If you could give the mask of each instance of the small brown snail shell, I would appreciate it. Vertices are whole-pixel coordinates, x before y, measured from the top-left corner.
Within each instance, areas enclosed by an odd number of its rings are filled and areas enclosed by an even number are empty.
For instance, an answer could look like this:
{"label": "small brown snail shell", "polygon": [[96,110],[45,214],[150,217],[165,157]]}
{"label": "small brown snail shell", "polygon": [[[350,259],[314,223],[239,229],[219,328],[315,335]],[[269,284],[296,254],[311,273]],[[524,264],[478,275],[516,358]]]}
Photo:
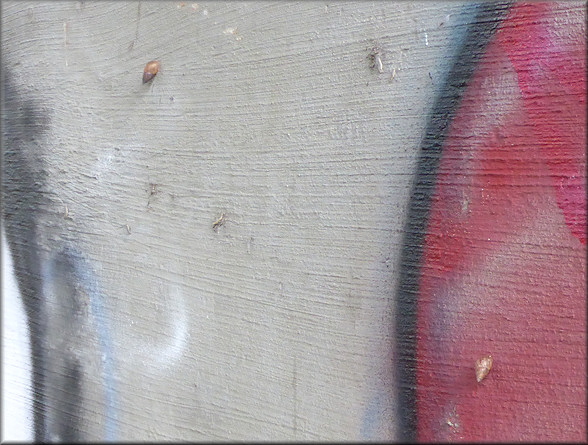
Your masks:
{"label": "small brown snail shell", "polygon": [[159,62],[155,60],[148,62],[145,66],[142,80],[143,84],[151,80],[157,73],[159,69]]}
{"label": "small brown snail shell", "polygon": [[481,382],[485,378],[489,372],[492,366],[493,362],[491,355],[487,355],[475,361],[475,370],[476,378],[477,382]]}

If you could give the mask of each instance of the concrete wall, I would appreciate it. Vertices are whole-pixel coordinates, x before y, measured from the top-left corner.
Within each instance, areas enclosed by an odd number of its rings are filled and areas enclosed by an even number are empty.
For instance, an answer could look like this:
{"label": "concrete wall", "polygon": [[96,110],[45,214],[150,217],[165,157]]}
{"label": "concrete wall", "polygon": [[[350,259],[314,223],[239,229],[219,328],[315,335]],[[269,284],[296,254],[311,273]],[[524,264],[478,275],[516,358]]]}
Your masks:
{"label": "concrete wall", "polygon": [[[42,242],[48,260],[63,244],[74,243],[87,259],[99,289],[107,319],[116,388],[116,437],[138,439],[392,439],[395,434],[391,346],[392,305],[401,230],[420,141],[435,92],[444,75],[457,25],[465,20],[462,4],[369,2],[215,2],[194,4],[175,2],[18,2],[2,4],[3,64],[16,89],[37,107],[44,121],[39,152],[31,154],[47,173]],[[83,431],[92,439],[100,439],[105,420],[100,406],[100,359],[84,366]],[[158,59],[161,70],[150,84],[140,83],[145,62]],[[96,348],[79,341],[71,354],[85,362]],[[92,345],[100,341],[82,320],[68,337],[81,328]],[[214,231],[213,223],[223,214],[225,222]]]}
{"label": "concrete wall", "polygon": [[[2,47],[4,80],[9,88],[3,111],[16,135],[7,137],[19,147],[14,177],[4,171],[6,195],[18,183],[31,193],[17,212],[34,212],[34,221],[5,213],[6,231],[33,233],[39,288],[30,292],[45,296],[24,308],[26,314],[42,317],[46,336],[36,347],[45,362],[45,428],[50,439],[199,440],[215,439],[322,440],[398,439],[404,437],[396,362],[403,344],[396,334],[398,314],[395,302],[409,201],[423,139],[435,103],[465,33],[472,25],[475,8],[462,3],[410,2],[36,2],[2,2]],[[154,58],[161,64],[157,76],[146,85],[141,82],[144,64]],[[21,239],[10,246],[15,257],[32,247]]]}

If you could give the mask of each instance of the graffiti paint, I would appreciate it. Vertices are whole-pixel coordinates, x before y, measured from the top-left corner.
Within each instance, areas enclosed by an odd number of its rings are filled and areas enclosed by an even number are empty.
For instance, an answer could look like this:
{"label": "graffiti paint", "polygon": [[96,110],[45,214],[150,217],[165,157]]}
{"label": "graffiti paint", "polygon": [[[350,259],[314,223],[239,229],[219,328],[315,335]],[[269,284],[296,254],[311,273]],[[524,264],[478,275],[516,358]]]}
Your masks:
{"label": "graffiti paint", "polygon": [[[45,427],[47,431],[53,431],[52,440],[63,441],[78,439],[73,433],[71,414],[79,410],[80,400],[82,392],[81,387],[74,391],[63,389],[82,385],[85,375],[83,368],[86,363],[92,360],[85,351],[94,342],[98,343],[95,349],[100,368],[101,382],[100,387],[103,393],[103,403],[104,431],[102,436],[104,441],[112,441],[116,439],[117,419],[117,388],[115,376],[115,353],[110,333],[111,329],[108,305],[90,265],[78,249],[67,246],[43,264],[42,280],[44,298],[47,300],[52,323],[59,332],[49,334],[53,339],[62,337],[62,347],[55,355],[62,360],[63,365],[54,365],[54,369],[63,369],[62,373],[52,376],[52,385],[57,386],[59,393],[63,392],[60,413],[55,420],[57,428],[47,421]],[[72,377],[66,378],[62,384],[56,383],[69,373]],[[51,393],[52,388],[46,390]]]}
{"label": "graffiti paint", "polygon": [[[97,356],[102,365],[102,388],[104,392],[104,440],[115,440],[116,407],[112,343],[109,337],[108,317],[106,307],[97,282],[88,263],[79,251],[64,240],[50,240],[43,231],[50,223],[44,212],[48,203],[44,162],[40,145],[49,120],[41,105],[28,98],[26,93],[18,90],[12,86],[10,74],[4,70],[2,122],[4,131],[2,169],[2,216],[7,240],[14,264],[13,268],[18,284],[18,291],[23,303],[31,351],[31,384],[34,436],[37,441],[53,440],[78,441],[82,436],[82,415],[79,408],[83,401],[85,366]],[[96,338],[97,346],[92,348],[91,338]],[[83,308],[88,305],[88,314]]]}
{"label": "graffiti paint", "polygon": [[[416,373],[415,387],[416,437],[419,441],[582,441],[586,435],[586,352],[585,348],[586,198],[586,121],[585,8],[576,4],[519,3],[512,6],[489,43],[466,86],[439,150],[439,164],[426,171],[436,178],[431,188],[431,205],[426,225],[419,219],[424,237],[418,284],[411,296],[416,297],[416,356],[412,357]],[[491,353],[495,365],[481,385],[472,376],[472,362],[486,353]],[[453,406],[460,426],[456,431],[447,421],[446,406]]]}
{"label": "graffiti paint", "polygon": [[14,263],[14,270],[27,321],[31,352],[31,368],[36,371],[32,377],[32,400],[34,435],[36,440],[46,439],[44,426],[46,347],[45,339],[46,323],[45,303],[41,295],[41,249],[38,243],[38,227],[37,214],[44,200],[43,189],[45,178],[37,144],[49,124],[47,117],[41,111],[41,105],[27,99],[13,85],[10,73],[3,69],[2,74],[3,99],[2,106],[3,146],[2,157],[2,217],[7,240]]}
{"label": "graffiti paint", "polygon": [[157,316],[158,324],[165,326],[164,330],[157,332],[159,339],[153,342],[153,338],[144,338],[144,336],[134,332],[133,322],[125,328],[122,335],[129,339],[127,353],[133,362],[144,363],[144,368],[151,375],[155,375],[160,377],[170,371],[182,357],[186,350],[189,338],[189,322],[187,316],[183,294],[180,285],[175,283],[160,286],[160,291],[156,298],[164,304],[163,314]]}
{"label": "graffiti paint", "polygon": [[417,413],[415,404],[417,385],[415,370],[418,366],[416,354],[417,340],[417,306],[419,283],[419,270],[417,266],[421,261],[429,211],[429,204],[434,192],[436,176],[449,126],[457,111],[467,84],[484,52],[485,46],[493,34],[509,4],[489,3],[480,7],[459,48],[456,52],[452,66],[446,77],[446,84],[441,90],[429,118],[429,122],[423,139],[420,158],[414,181],[411,201],[405,227],[400,268],[400,278],[397,291],[395,336],[397,340],[396,347],[397,360],[395,366],[397,370],[400,415],[398,420],[400,424],[401,440],[413,441],[416,437],[417,429]]}
{"label": "graffiti paint", "polygon": [[2,365],[2,439],[10,438],[11,440],[33,442],[31,376],[30,345],[24,310],[18,290],[18,286],[11,257],[5,235],[2,229],[2,281],[2,357],[11,357],[11,363]]}
{"label": "graffiti paint", "polygon": [[[112,6],[92,5],[73,11],[8,8],[14,34],[36,16],[64,27],[67,45],[65,82],[52,71],[50,86],[37,74],[39,92],[16,89],[3,79],[3,216],[30,338],[32,414],[36,440],[116,440],[132,435],[171,439],[255,437],[266,425],[274,435],[317,439],[355,433],[363,439],[387,438],[399,431],[399,440],[576,440],[585,435],[585,354],[579,350],[585,343],[585,191],[585,25],[576,5],[488,3],[475,7],[476,15],[458,26],[443,15],[433,27],[420,27],[422,18],[404,10],[417,24],[414,30],[401,27],[378,35],[377,50],[365,61],[366,38],[359,43],[346,29],[383,28],[399,7],[370,9],[339,4],[313,12],[312,26],[324,26],[307,41],[301,31],[279,37],[239,25],[239,39],[255,50],[222,46],[206,26],[206,15],[256,16],[220,2],[196,17],[201,23],[177,22],[190,43],[206,35],[196,51],[187,42],[173,48],[155,26],[148,37],[166,51],[168,77],[175,98],[132,90],[146,55],[137,58],[141,13],[133,24],[134,42],[92,41],[90,27],[113,12]],[[320,265],[359,251],[367,234],[390,208],[391,188],[404,188],[403,180],[388,183],[388,175],[413,180],[405,171],[387,172],[378,180],[375,165],[402,160],[385,142],[375,158],[370,151],[390,133],[401,139],[407,131],[392,128],[401,121],[417,122],[423,111],[409,117],[403,96],[424,86],[440,88],[426,127],[405,230],[394,326],[386,331],[383,312],[391,299],[374,268],[374,251],[331,269]],[[84,202],[60,203],[60,222],[88,211],[84,230],[58,224],[50,213],[58,169],[71,151],[85,154],[63,168],[83,172],[65,188]],[[457,38],[451,70],[418,70],[419,63],[438,57],[438,27],[449,26]],[[255,7],[264,19],[278,9],[302,18],[311,6]],[[474,362],[487,355],[493,358],[492,370],[477,383]],[[165,6],[152,5],[145,19],[173,23]],[[38,63],[15,42],[13,66]],[[80,100],[75,89],[63,103],[63,88],[82,80],[89,93]],[[336,251],[319,244],[343,227]],[[266,29],[288,29],[280,11]],[[225,220],[213,212],[229,208],[235,218],[216,232]],[[405,90],[409,73],[425,79]],[[259,73],[276,80],[259,88]],[[339,298],[340,286],[349,286],[349,300]],[[97,233],[117,246],[97,245]],[[96,144],[79,144],[82,135],[96,139]],[[400,228],[377,226],[387,236]],[[401,112],[390,117],[390,98]],[[147,375],[147,379],[134,387],[131,379]],[[123,241],[104,226],[115,225]],[[63,151],[50,150],[67,138]],[[142,191],[149,182],[147,209]],[[61,121],[51,121],[53,104]],[[234,253],[242,247],[247,259]],[[317,46],[305,53],[305,43]]]}

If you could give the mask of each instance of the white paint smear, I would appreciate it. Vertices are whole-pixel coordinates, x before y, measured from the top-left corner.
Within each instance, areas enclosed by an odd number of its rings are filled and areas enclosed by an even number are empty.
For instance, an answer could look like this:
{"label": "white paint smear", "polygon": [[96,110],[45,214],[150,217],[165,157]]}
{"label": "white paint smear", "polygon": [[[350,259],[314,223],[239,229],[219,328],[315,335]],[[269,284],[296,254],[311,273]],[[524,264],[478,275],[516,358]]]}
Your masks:
{"label": "white paint smear", "polygon": [[188,339],[188,323],[183,296],[182,292],[178,286],[170,286],[169,298],[163,297],[168,303],[165,320],[162,320],[162,324],[169,326],[169,334],[165,335],[160,334],[162,341],[152,343],[146,340],[138,340],[133,349],[139,351],[141,355],[140,362],[144,363],[152,372],[160,373],[168,369],[178,361],[183,355],[187,345]]}
{"label": "white paint smear", "polygon": [[31,378],[30,347],[25,315],[19,293],[12,260],[5,237],[4,228],[2,228],[2,353],[2,434],[1,441],[33,441],[32,418],[32,401]]}

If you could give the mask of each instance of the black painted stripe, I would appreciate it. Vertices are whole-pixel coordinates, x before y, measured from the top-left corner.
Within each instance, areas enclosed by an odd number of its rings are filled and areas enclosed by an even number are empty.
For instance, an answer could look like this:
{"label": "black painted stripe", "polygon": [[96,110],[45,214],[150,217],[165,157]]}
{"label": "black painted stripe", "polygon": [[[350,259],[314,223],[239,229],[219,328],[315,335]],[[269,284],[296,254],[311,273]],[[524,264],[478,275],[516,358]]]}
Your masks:
{"label": "black painted stripe", "polygon": [[454,117],[470,79],[490,39],[510,6],[510,2],[489,2],[477,6],[474,21],[468,26],[460,46],[456,52],[445,81],[439,93],[429,117],[422,144],[410,200],[403,236],[400,266],[400,276],[396,294],[395,338],[396,352],[394,356],[397,380],[399,440],[403,442],[415,442],[417,435],[416,391],[416,371],[417,297],[424,238],[427,228],[431,200],[434,190],[437,171],[449,125]]}

